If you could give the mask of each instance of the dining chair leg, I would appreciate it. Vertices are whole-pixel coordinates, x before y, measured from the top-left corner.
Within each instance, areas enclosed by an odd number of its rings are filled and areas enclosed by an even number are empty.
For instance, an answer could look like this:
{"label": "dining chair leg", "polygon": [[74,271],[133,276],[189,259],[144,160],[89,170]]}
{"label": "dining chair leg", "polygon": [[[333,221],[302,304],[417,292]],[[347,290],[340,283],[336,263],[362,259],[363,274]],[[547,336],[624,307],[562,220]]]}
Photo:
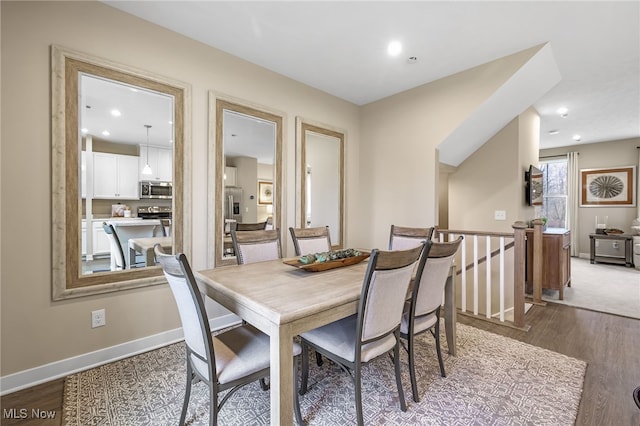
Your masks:
{"label": "dining chair leg", "polygon": [[362,403],[361,390],[361,366],[360,362],[356,361],[356,362],[353,380],[354,382],[354,394],[356,406],[357,422],[358,426],[364,426],[363,415]]}
{"label": "dining chair leg", "polygon": [[421,401],[420,400],[417,386],[417,382],[415,370],[414,347],[414,336],[412,332],[408,336],[407,348],[409,363],[410,376],[413,398],[416,403]]}
{"label": "dining chair leg", "polygon": [[259,379],[260,386],[263,391],[266,391],[270,389],[270,385],[265,382],[267,381],[263,378]]}
{"label": "dining chair leg", "polygon": [[180,418],[179,425],[184,425],[186,418],[187,411],[190,395],[193,377],[191,366],[187,359],[187,376],[184,400]]}
{"label": "dining chair leg", "polygon": [[436,324],[434,328],[435,328],[435,333],[434,337],[435,337],[437,356],[438,358],[441,375],[442,377],[446,377],[446,375],[443,361],[440,340],[440,329],[439,331],[440,325],[439,316]]}
{"label": "dining chair leg", "polygon": [[294,360],[294,408],[296,421],[299,426],[305,426],[306,424],[303,419],[300,406],[300,402],[298,392],[298,380],[299,366],[298,368],[299,360],[297,356]]}
{"label": "dining chair leg", "polygon": [[316,359],[316,363],[318,367],[322,366],[323,362],[322,356],[317,350],[315,353]]}
{"label": "dining chair leg", "polygon": [[301,368],[302,370],[301,377],[301,381],[299,393],[300,395],[304,395],[307,391],[308,378],[309,370],[309,347],[302,342],[302,364]]}
{"label": "dining chair leg", "polygon": [[209,416],[210,422],[209,421],[210,426],[217,426],[218,405],[217,400],[217,390],[214,386],[213,382],[209,380],[209,390],[210,408],[210,412]]}
{"label": "dining chair leg", "polygon": [[400,363],[400,353],[399,332],[394,333],[396,338],[396,342],[394,350],[394,361],[396,380],[400,405],[402,412],[407,411],[407,407],[405,399],[401,380]]}

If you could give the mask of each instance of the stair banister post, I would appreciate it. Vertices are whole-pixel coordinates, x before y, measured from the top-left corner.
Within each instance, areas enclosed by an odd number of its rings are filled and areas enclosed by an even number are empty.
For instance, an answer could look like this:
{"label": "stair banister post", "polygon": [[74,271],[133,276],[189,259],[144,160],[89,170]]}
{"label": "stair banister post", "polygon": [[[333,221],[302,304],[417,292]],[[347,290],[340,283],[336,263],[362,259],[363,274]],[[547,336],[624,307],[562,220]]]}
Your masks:
{"label": "stair banister post", "polygon": [[526,233],[527,223],[519,221],[513,224],[514,234],[514,315],[514,325],[517,327],[524,327],[525,301],[525,274],[526,252]]}
{"label": "stair banister post", "polygon": [[534,230],[533,235],[533,299],[534,303],[542,303],[542,285],[543,253],[543,230],[544,222],[540,219],[536,219],[532,221]]}

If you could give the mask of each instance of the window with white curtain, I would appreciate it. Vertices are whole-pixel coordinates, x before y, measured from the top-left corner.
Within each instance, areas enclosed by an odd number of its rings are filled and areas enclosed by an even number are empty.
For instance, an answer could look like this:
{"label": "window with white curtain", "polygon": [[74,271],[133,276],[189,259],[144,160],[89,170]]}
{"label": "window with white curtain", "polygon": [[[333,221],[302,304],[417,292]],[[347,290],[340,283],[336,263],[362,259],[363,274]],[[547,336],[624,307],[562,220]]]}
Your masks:
{"label": "window with white curtain", "polygon": [[543,205],[535,208],[536,217],[547,217],[547,226],[553,228],[567,228],[567,222],[568,177],[567,159],[563,157],[554,159],[542,160],[539,166],[543,173]]}

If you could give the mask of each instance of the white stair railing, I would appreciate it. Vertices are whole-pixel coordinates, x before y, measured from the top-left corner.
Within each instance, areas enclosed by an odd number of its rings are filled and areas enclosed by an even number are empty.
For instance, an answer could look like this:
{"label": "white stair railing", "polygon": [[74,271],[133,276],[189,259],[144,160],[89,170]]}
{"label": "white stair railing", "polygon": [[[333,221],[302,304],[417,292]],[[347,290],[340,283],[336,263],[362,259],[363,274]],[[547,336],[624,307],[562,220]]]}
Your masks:
{"label": "white stair railing", "polygon": [[[524,262],[526,261],[525,244],[516,244],[516,238],[525,238],[524,224],[516,223],[514,227],[514,233],[506,233],[459,230],[445,230],[437,229],[433,239],[437,241],[454,240],[461,235],[465,237],[456,261],[457,266],[457,273],[460,277],[460,284],[457,288],[459,295],[457,302],[458,309],[463,313],[472,310],[474,316],[481,316],[487,319],[511,322],[518,327],[524,327]],[[485,298],[482,305],[481,294]],[[485,312],[480,312],[483,305]],[[471,291],[469,285],[473,286]],[[471,260],[466,260],[470,256]]]}

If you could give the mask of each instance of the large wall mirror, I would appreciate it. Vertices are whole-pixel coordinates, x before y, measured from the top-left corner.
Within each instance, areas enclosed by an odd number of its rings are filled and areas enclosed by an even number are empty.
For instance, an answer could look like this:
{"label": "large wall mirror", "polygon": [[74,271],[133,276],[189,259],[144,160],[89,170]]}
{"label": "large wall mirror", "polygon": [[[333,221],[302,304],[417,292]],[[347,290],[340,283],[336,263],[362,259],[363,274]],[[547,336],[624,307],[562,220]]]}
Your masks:
{"label": "large wall mirror", "polygon": [[185,216],[188,212],[188,175],[184,173],[185,161],[189,156],[185,148],[187,108],[190,92],[187,85],[57,46],[52,46],[52,222],[53,300],[62,299],[162,283],[164,279],[150,248],[158,242],[169,252],[184,252],[190,232],[185,232]]}
{"label": "large wall mirror", "polygon": [[210,136],[215,143],[215,165],[211,164],[210,169],[215,169],[215,194],[210,198],[209,211],[215,212],[215,217],[211,218],[213,225],[210,232],[210,239],[215,241],[214,250],[210,255],[215,266],[231,265],[237,263],[231,239],[230,231],[235,228],[240,229],[246,226],[265,229],[273,229],[280,228],[281,209],[282,151],[283,116],[259,106],[250,106],[233,100],[220,98],[211,92],[210,97],[210,122],[216,134]]}
{"label": "large wall mirror", "polygon": [[329,226],[332,245],[336,248],[342,248],[344,241],[344,154],[345,133],[338,129],[332,128],[326,125],[315,123],[298,117],[296,123],[300,157],[298,174],[300,183],[300,227],[307,228]]}

